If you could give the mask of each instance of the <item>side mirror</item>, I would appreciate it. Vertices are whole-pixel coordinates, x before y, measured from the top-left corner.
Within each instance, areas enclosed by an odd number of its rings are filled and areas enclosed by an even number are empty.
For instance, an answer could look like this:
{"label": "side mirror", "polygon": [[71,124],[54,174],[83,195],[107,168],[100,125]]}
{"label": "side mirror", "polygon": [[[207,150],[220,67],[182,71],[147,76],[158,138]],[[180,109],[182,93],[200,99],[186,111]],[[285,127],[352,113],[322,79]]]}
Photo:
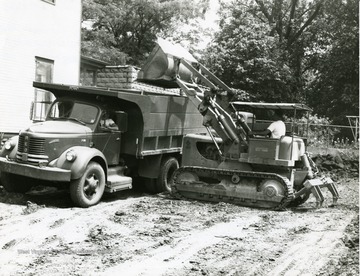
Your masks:
{"label": "side mirror", "polygon": [[127,113],[126,113],[122,111],[116,111],[116,123],[120,132],[125,132],[127,131],[128,123],[128,118]]}

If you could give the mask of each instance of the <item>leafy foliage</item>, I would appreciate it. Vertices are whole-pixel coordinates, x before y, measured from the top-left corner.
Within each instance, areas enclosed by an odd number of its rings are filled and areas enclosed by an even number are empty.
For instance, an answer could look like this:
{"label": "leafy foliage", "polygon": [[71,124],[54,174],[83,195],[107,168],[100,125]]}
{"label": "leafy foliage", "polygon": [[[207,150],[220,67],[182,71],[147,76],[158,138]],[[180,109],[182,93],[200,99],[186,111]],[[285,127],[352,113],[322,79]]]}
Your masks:
{"label": "leafy foliage", "polygon": [[228,4],[222,5],[220,27],[220,31],[215,34],[213,42],[205,53],[203,62],[222,79],[231,86],[247,91],[258,101],[279,102],[293,101],[308,103],[319,116],[327,116],[336,123],[346,123],[346,115],[355,115],[359,113],[358,82],[358,48],[358,0],[336,0],[332,1],[320,0],[307,1],[303,0],[271,0],[267,1],[259,0],[235,0]]}
{"label": "leafy foliage", "polygon": [[333,136],[337,133],[335,129],[330,128],[331,121],[326,117],[320,117],[316,114],[312,115],[311,114],[307,117],[303,117],[297,121],[297,124],[302,127],[303,131],[301,132],[308,137],[308,144],[314,146],[321,146],[329,143]]}
{"label": "leafy foliage", "polygon": [[186,22],[190,19],[201,15],[208,2],[207,0],[198,0],[195,6],[193,1],[187,0],[176,1],[174,0],[83,0],[83,21],[92,23],[90,28],[83,29],[83,43],[82,52],[83,54],[109,61],[114,64],[122,64],[126,62],[127,64],[138,65],[142,64],[147,55],[152,49],[156,40],[156,36],[162,33],[167,34],[175,31],[175,27],[180,25],[179,22]]}
{"label": "leafy foliage", "polygon": [[252,1],[234,1],[229,5],[222,5],[220,31],[215,37],[214,42],[209,49],[205,62],[219,73],[230,83],[236,87],[249,91],[256,99],[273,102],[296,101],[303,101],[303,70],[304,48],[306,44],[306,30],[317,17],[323,0],[311,5],[306,1],[290,1],[274,0],[265,2],[260,0]]}
{"label": "leafy foliage", "polygon": [[272,102],[281,101],[286,93],[278,93],[278,91],[291,91],[292,80],[287,77],[291,76],[289,67],[285,64],[281,58],[281,53],[278,48],[277,42],[274,38],[267,35],[269,28],[267,24],[257,22],[254,18],[248,17],[248,14],[239,9],[234,9],[230,18],[226,21],[221,22],[221,31],[215,37],[213,42],[207,50],[206,57],[204,60],[205,64],[215,72],[224,82],[233,87],[247,91],[257,99]]}
{"label": "leafy foliage", "polygon": [[359,30],[359,20],[358,16],[359,4],[358,0],[349,0],[347,1],[335,0],[327,5],[327,13],[323,20],[323,37],[326,37],[321,45],[324,50],[313,53],[314,64],[313,66],[314,74],[314,78],[308,88],[309,98],[320,115],[327,115],[337,124],[346,124],[347,120],[346,115],[359,115],[359,40],[358,36]]}

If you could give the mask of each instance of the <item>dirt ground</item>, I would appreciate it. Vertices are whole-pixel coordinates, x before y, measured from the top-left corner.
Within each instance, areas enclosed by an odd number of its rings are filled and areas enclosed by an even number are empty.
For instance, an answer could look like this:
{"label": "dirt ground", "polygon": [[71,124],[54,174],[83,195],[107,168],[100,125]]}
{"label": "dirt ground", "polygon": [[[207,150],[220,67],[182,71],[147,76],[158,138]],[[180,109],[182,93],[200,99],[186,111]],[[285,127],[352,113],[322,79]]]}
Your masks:
{"label": "dirt ground", "polygon": [[9,194],[2,189],[0,193],[0,275],[172,275],[176,276],[189,275],[327,275],[359,275],[359,179],[345,177],[338,180],[338,189],[341,197],[337,206],[331,208],[331,197],[328,193],[324,208],[315,209],[315,201],[313,196],[301,207],[279,211],[246,208],[229,204],[177,200],[166,194],[151,195],[137,191],[128,191],[106,196],[99,205],[87,209],[73,208],[67,192],[44,189],[37,189],[25,195],[17,194]]}

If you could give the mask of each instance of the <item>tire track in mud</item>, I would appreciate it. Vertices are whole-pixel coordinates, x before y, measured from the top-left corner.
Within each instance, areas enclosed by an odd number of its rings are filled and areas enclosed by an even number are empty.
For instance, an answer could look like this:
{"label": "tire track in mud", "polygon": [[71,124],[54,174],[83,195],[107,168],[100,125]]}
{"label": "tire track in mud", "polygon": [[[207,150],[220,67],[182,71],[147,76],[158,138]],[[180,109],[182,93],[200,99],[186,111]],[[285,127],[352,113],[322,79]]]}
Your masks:
{"label": "tire track in mud", "polygon": [[[119,265],[105,270],[101,275],[109,275],[118,271],[125,271],[130,275],[154,275],[155,270],[157,275],[175,275],[179,276],[188,275],[267,275],[301,275],[308,272],[312,275],[318,271],[324,270],[331,254],[337,250],[339,255],[343,254],[344,248],[341,239],[345,226],[349,224],[355,213],[349,213],[341,206],[337,209],[326,208],[318,209],[313,208],[314,204],[310,202],[302,211],[296,212],[289,210],[285,212],[278,212],[244,209],[239,213],[228,223],[221,223],[175,240],[168,246],[163,246],[158,250],[145,250],[138,255],[134,254],[130,259]],[[298,257],[302,259],[298,263]]]}
{"label": "tire track in mud", "polygon": [[202,249],[213,246],[214,244],[221,243],[224,238],[243,239],[245,234],[242,230],[252,224],[257,222],[261,218],[250,215],[235,219],[227,223],[220,223],[206,229],[194,232],[185,237],[176,239],[171,245],[163,246],[145,253],[146,257],[142,256],[138,257],[133,257],[132,260],[110,268],[98,275],[112,275],[124,273],[129,276],[136,275],[171,275],[172,271],[180,270],[194,258]]}
{"label": "tire track in mud", "polygon": [[[56,209],[48,208],[50,209],[45,208],[37,211],[31,214],[22,214],[24,213],[14,214],[3,222],[6,223],[6,227],[0,227],[0,245],[4,247],[3,245],[8,243],[9,239],[15,241],[13,246],[10,248],[6,248],[0,258],[0,266],[4,266],[13,263],[14,265],[31,263],[34,258],[40,254],[38,253],[42,250],[44,241],[50,236],[60,236],[61,231],[51,227],[54,223],[57,220],[61,217],[62,220],[66,220],[72,216],[71,210],[66,211],[62,209],[61,215],[57,213]],[[24,210],[24,206],[19,208]]]}
{"label": "tire track in mud", "polygon": [[352,221],[352,215],[344,218],[341,220],[337,220],[337,224],[336,229],[329,229],[318,232],[314,231],[302,235],[301,240],[297,242],[284,252],[282,257],[276,260],[276,264],[267,275],[269,276],[280,276],[278,275],[291,276],[316,275],[326,267],[327,263],[331,261],[331,256],[339,256],[344,252],[346,248],[342,240],[346,226]]}
{"label": "tire track in mud", "polygon": [[[338,207],[315,209],[314,200],[310,200],[300,208],[287,210],[283,212],[254,209],[221,203],[217,204],[173,199],[163,194],[128,197],[117,196],[106,199],[98,205],[87,209],[67,207],[47,207],[36,209],[33,213],[23,214],[25,203],[0,203],[0,275],[115,275],[161,275],[184,276],[213,275],[242,275],[246,276],[291,275],[295,273],[326,275],[327,262],[337,261],[343,253],[344,247],[341,240],[344,227],[358,212],[358,180],[340,186],[341,197]],[[19,250],[28,248],[40,251],[33,254],[20,254]],[[43,200],[36,203],[44,204]]]}
{"label": "tire track in mud", "polygon": [[[39,268],[47,263],[47,260],[53,258],[56,252],[68,250],[66,244],[74,244],[87,240],[90,229],[94,224],[98,223],[97,219],[102,216],[107,217],[109,209],[122,207],[124,208],[142,200],[141,196],[136,198],[128,198],[122,201],[103,202],[96,206],[86,209],[69,207],[69,208],[40,207],[34,203],[30,211],[29,207],[30,202],[26,205],[9,205],[4,203],[0,203],[0,210],[4,210],[0,222],[0,248],[2,252],[0,253],[0,275],[7,275],[8,271],[18,271],[14,274],[21,274],[30,269],[35,264]],[[5,273],[1,268],[6,268]],[[14,198],[18,195],[14,193]]]}

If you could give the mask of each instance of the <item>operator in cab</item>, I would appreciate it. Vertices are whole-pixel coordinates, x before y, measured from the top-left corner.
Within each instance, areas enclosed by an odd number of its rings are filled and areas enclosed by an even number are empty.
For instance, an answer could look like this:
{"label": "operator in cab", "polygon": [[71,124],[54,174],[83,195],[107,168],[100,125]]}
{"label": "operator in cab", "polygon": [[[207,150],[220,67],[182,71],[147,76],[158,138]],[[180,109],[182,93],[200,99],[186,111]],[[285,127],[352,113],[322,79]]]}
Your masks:
{"label": "operator in cab", "polygon": [[272,110],[273,114],[272,116],[274,121],[264,130],[262,131],[253,131],[252,134],[256,136],[256,135],[273,138],[274,139],[279,139],[286,134],[286,127],[284,121],[284,115],[282,111],[278,109],[273,111]]}
{"label": "operator in cab", "polygon": [[100,125],[102,129],[114,130],[116,131],[118,130],[118,126],[115,124],[114,120],[109,117],[111,117],[108,112],[103,112],[102,117],[100,121]]}

